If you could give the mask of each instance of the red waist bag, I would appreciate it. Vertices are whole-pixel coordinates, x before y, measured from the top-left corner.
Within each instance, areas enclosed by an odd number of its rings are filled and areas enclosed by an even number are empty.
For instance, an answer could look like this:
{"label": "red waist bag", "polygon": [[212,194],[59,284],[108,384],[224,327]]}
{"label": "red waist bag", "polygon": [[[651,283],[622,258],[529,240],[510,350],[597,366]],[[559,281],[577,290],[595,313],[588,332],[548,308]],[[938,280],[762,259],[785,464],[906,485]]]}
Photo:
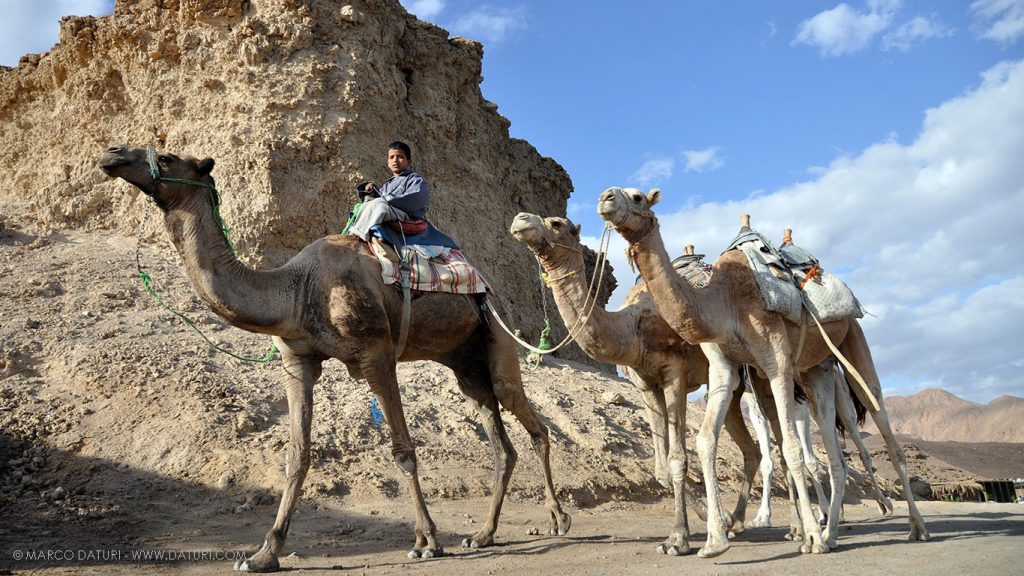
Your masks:
{"label": "red waist bag", "polygon": [[420,234],[426,231],[428,227],[428,222],[425,220],[414,220],[412,221],[390,221],[386,222],[386,225],[396,232],[400,232],[406,235],[415,235]]}

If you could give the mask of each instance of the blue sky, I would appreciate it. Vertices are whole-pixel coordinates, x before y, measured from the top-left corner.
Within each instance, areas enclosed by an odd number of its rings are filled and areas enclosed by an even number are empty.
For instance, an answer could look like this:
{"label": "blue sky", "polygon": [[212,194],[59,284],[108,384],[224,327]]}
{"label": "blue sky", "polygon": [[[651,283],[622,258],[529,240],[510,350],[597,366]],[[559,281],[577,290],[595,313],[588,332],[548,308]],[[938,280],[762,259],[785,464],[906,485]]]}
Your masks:
{"label": "blue sky", "polygon": [[[887,394],[909,394],[928,387],[943,387],[967,399],[984,403],[1004,393],[1024,398],[1024,263],[1012,254],[1024,238],[1024,94],[1024,0],[937,2],[886,0],[838,2],[528,1],[402,0],[407,10],[449,32],[484,42],[483,93],[511,122],[511,136],[525,139],[566,168],[574,185],[568,212],[595,246],[603,224],[595,213],[597,195],[608,186],[660,187],[664,194],[656,209],[670,253],[691,242],[712,261],[737,231],[740,213],[751,213],[754,227],[777,241],[784,227],[793,227],[796,241],[817,255],[826,269],[841,274],[872,314],[863,321]],[[14,2],[0,28],[0,64],[13,65],[21,53],[46,50],[54,43],[60,14],[109,13],[109,1]],[[621,286],[633,284],[618,236],[610,252]],[[612,296],[612,307],[623,301],[625,287]]]}

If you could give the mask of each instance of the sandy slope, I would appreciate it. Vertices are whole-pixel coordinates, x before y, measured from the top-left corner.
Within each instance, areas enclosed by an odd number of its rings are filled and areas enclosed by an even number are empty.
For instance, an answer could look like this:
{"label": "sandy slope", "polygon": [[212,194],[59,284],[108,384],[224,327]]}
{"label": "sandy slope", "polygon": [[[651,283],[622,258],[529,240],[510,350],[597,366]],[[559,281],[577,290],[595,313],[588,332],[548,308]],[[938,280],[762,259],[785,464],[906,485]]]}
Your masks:
{"label": "sandy slope", "polygon": [[[270,524],[276,507],[287,435],[284,396],[276,380],[280,366],[243,363],[217,352],[140,289],[134,266],[135,240],[96,232],[70,232],[37,239],[8,225],[0,231],[0,510],[0,569],[39,567],[39,562],[13,561],[16,550],[253,550]],[[575,517],[571,539],[527,536],[531,528],[544,528],[539,469],[523,430],[506,416],[506,426],[521,456],[498,537],[503,544],[492,551],[460,553],[458,562],[407,563],[402,551],[409,546],[411,513],[401,477],[391,462],[386,430],[372,422],[367,385],[351,380],[341,365],[332,361],[316,391],[313,467],[288,545],[301,554],[287,565],[307,567],[371,565],[366,573],[391,573],[413,568],[426,574],[534,571],[552,563],[572,566],[581,573],[657,573],[680,566],[727,566],[695,560],[658,557],[650,552],[670,526],[669,493],[653,480],[650,448],[638,396],[629,383],[568,362],[551,362],[524,375],[528,394],[552,431],[555,483]],[[448,370],[428,363],[401,365],[403,398],[418,451],[422,482],[447,547],[451,548],[483,518],[492,469],[490,451],[473,411],[462,401]],[[197,301],[178,268],[177,257],[161,246],[142,246],[141,256],[167,303],[193,317],[208,335],[241,354],[262,355],[269,342],[226,326]],[[738,562],[737,574],[752,568],[744,562],[770,558],[778,569],[841,562],[842,554],[820,559],[796,558],[792,544],[778,544],[779,528],[737,547],[723,562]],[[952,545],[965,537],[987,547],[986,530],[1005,531],[1008,512],[983,514],[936,528]],[[47,562],[57,572],[133,573],[170,571],[155,561],[138,566],[109,558],[105,561]],[[905,518],[876,523],[849,547],[871,558],[876,544],[899,541],[905,529]],[[968,474],[953,463],[931,459],[923,449],[910,454],[917,475]],[[720,471],[728,493],[739,475],[736,446],[725,440]],[[224,562],[186,562],[173,569],[199,573],[223,571]],[[856,505],[864,474],[853,463],[849,503]],[[907,546],[937,554],[945,545]],[[690,414],[691,437],[701,414],[696,408]],[[783,526],[785,513],[780,506],[775,526]],[[940,506],[934,514],[961,514]],[[1004,557],[994,553],[985,557],[994,564]],[[951,566],[960,553],[949,547]],[[868,506],[853,517],[871,516]]]}

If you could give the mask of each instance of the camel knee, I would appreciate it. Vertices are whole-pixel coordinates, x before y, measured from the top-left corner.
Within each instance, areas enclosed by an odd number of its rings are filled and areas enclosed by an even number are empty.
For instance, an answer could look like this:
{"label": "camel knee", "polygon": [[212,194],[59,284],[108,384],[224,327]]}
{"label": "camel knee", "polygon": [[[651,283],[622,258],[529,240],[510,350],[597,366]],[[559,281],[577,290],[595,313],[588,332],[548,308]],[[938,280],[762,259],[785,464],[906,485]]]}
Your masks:
{"label": "camel knee", "polygon": [[402,450],[393,452],[393,457],[394,461],[407,477],[414,477],[417,473],[417,462],[414,450]]}
{"label": "camel knee", "polygon": [[686,458],[684,457],[673,456],[669,462],[670,471],[673,484],[679,485],[681,486],[685,482],[687,465]]}

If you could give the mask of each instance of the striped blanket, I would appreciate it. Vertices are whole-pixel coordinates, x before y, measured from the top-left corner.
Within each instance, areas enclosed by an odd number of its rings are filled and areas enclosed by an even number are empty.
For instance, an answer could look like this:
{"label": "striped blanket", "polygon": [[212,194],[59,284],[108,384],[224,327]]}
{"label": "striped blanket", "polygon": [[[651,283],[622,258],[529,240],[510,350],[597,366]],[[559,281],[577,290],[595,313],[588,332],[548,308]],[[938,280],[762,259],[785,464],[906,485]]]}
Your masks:
{"label": "striped blanket", "polygon": [[[483,276],[472,266],[458,249],[438,246],[410,245],[402,249],[403,255],[410,262],[411,290],[423,292],[440,292],[462,294],[488,293],[490,288]],[[383,280],[387,283],[401,286],[402,280],[399,264],[391,260],[377,243],[369,243],[370,249],[381,263]]]}

